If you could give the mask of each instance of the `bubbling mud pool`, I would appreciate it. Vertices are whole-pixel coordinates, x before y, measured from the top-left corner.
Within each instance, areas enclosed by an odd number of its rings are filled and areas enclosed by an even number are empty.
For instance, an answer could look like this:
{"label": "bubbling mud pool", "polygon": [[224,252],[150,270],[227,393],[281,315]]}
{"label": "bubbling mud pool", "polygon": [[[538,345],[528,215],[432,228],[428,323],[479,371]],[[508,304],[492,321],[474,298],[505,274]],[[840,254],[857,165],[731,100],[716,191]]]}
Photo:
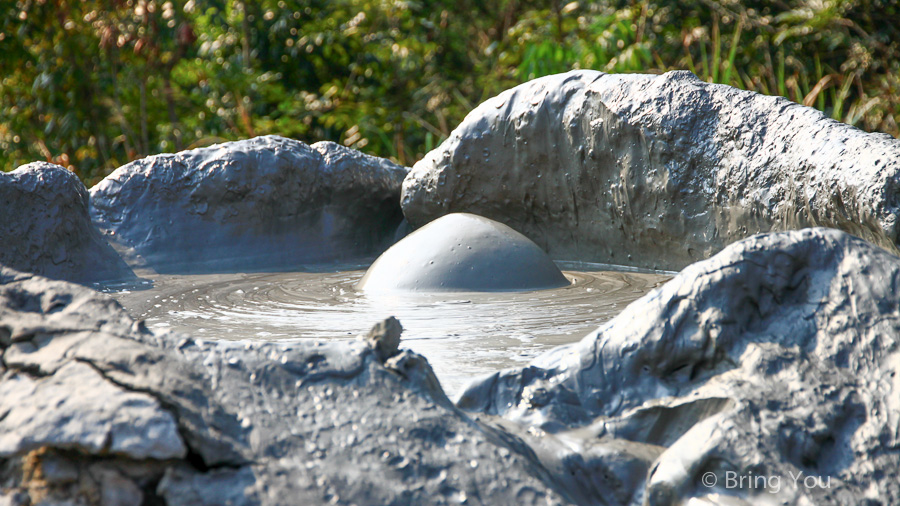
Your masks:
{"label": "bubbling mud pool", "polygon": [[563,288],[526,292],[402,294],[378,295],[362,293],[353,288],[364,274],[366,265],[313,268],[300,272],[183,275],[145,275],[153,283],[110,292],[135,318],[144,319],[149,328],[181,331],[199,339],[255,340],[280,341],[311,338],[324,339],[354,338],[379,320],[393,315],[399,319],[404,329],[401,345],[426,356],[449,396],[473,378],[508,367],[521,366],[556,345],[575,342],[619,313],[625,306],[672,278],[670,273],[632,271],[606,265],[557,262],[572,284]]}

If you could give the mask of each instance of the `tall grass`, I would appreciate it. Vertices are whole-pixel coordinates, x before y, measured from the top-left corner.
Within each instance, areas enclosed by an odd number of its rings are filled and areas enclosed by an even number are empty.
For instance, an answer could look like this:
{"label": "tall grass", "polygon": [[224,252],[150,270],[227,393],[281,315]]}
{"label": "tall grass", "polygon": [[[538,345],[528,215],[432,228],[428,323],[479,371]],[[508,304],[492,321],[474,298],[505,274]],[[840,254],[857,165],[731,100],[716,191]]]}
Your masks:
{"label": "tall grass", "polygon": [[[530,78],[574,68],[591,68],[611,72],[659,72],[687,68],[704,80],[770,95],[778,95],[823,111],[827,116],[870,131],[881,131],[900,137],[900,8],[885,2],[855,0],[787,1],[779,11],[768,2],[707,1],[685,2],[651,2],[647,0],[623,5],[575,3],[562,23],[569,28],[564,38],[551,42],[530,40],[526,34],[519,37],[524,43],[521,62],[517,67],[517,78]],[[523,33],[540,33],[540,25],[549,25],[550,12],[539,12],[521,22]]]}

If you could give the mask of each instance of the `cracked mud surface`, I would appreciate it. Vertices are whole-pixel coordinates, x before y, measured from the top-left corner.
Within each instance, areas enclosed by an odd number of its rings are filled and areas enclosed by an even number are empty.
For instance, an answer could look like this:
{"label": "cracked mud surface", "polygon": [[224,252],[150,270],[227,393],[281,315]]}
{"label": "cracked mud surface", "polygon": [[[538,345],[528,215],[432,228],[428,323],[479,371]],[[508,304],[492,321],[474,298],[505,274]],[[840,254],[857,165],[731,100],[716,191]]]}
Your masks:
{"label": "cracked mud surface", "polygon": [[[4,396],[0,412],[5,431],[0,454],[7,466],[0,476],[4,496],[67,498],[81,483],[85,488],[75,497],[87,502],[104,494],[153,494],[171,504],[222,504],[226,498],[237,504],[280,504],[297,501],[308,503],[346,502],[455,504],[467,496],[486,502],[567,503],[523,446],[509,445],[507,437],[468,418],[449,403],[423,358],[405,350],[381,360],[365,342],[244,343],[204,342],[173,334],[155,334],[130,319],[122,308],[105,296],[87,289],[3,270],[0,325],[4,330],[3,350],[4,372],[0,384],[9,391],[28,392],[25,384],[41,395]],[[70,470],[66,476],[32,493],[35,469],[43,469],[46,460]],[[110,484],[93,477],[116,463],[135,461],[134,476],[120,475]],[[58,418],[41,416],[55,396],[63,396],[72,410],[57,409]],[[127,415],[133,425],[118,425],[115,417]],[[119,403],[134,411],[109,410]],[[105,402],[92,402],[93,395],[104,395]],[[79,393],[82,386],[92,386],[91,393]],[[38,425],[19,423],[30,418]]]}

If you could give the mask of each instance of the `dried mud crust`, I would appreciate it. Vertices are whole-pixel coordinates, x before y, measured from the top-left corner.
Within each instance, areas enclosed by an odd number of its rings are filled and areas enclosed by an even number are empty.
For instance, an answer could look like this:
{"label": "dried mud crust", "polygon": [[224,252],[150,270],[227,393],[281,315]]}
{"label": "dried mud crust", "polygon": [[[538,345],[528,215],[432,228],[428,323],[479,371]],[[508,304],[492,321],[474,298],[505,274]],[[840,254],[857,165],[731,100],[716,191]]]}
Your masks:
{"label": "dried mud crust", "polygon": [[[835,230],[813,229],[756,236],[737,243],[710,259],[691,266],[577,344],[556,348],[526,367],[507,370],[473,382],[452,405],[423,357],[403,349],[400,323],[388,319],[357,340],[290,343],[200,341],[183,335],[150,332],[109,298],[85,288],[4,269],[0,274],[0,460],[0,493],[9,501],[61,500],[72,497],[90,505],[107,496],[144,504],[325,504],[681,504],[694,498],[714,503],[755,504],[770,500],[791,504],[893,504],[900,500],[898,436],[900,259],[864,241]],[[779,488],[729,487],[729,475],[778,477]]]}
{"label": "dried mud crust", "polygon": [[785,504],[893,504],[900,500],[898,434],[900,414],[900,294],[900,259],[869,243],[839,231],[819,228],[757,236],[735,243],[708,260],[691,265],[659,289],[633,303],[618,316],[576,344],[556,348],[523,368],[506,370],[476,382],[461,394],[458,405],[468,411],[502,417],[501,425],[521,434],[546,433],[545,437],[527,438],[546,467],[567,478],[569,490],[598,490],[622,498],[621,504],[683,504],[692,498],[725,504],[759,504],[770,500]]}
{"label": "dried mud crust", "polygon": [[400,187],[408,169],[328,141],[311,145],[278,136],[266,136],[170,154],[151,156],[122,166],[91,189],[91,216],[131,264],[169,273],[229,272],[279,268],[294,268],[306,262],[331,262],[377,255],[392,244],[403,219],[399,204]]}
{"label": "dried mud crust", "polygon": [[704,82],[684,70],[660,75],[614,75],[582,70],[535,79],[491,98],[470,112],[444,143],[417,162],[403,183],[402,210],[415,228],[451,212],[470,212],[505,223],[535,241],[555,259],[588,261],[675,270],[712,255],[730,243],[757,233],[820,226],[842,229],[897,254],[900,165],[900,141],[886,134],[871,134],[825,117],[821,112],[783,99]]}
{"label": "dried mud crust", "polygon": [[0,264],[23,271],[33,272],[51,278],[86,284],[97,282],[131,280],[136,276],[106,241],[92,222],[88,213],[88,193],[76,175],[62,167],[44,162],[34,162],[20,167],[8,173],[0,172]]}
{"label": "dried mud crust", "polygon": [[74,500],[83,504],[458,504],[463,501],[485,504],[567,504],[571,502],[518,439],[504,435],[458,411],[445,396],[428,363],[419,355],[398,348],[399,323],[389,320],[373,329],[365,339],[332,342],[310,341],[289,344],[205,342],[181,335],[151,333],[107,296],[73,285],[3,269],[0,278],[0,335],[3,363],[0,374],[0,498],[20,504]]}

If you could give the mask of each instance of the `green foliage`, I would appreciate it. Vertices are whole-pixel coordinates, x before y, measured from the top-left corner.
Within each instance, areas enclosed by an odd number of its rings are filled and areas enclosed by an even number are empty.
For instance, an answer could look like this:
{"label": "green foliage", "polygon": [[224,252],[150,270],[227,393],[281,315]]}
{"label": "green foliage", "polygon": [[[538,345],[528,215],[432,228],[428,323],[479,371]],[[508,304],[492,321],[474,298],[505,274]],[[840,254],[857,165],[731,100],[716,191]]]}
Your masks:
{"label": "green foliage", "polygon": [[784,2],[727,0],[645,1],[628,2],[572,2],[561,8],[532,12],[512,28],[505,61],[516,66],[520,81],[574,68],[590,68],[611,72],[656,72],[687,68],[706,81],[782,96],[818,109],[835,118],[865,129],[899,135],[900,110],[900,3],[875,0],[792,0]]}
{"label": "green foliage", "polygon": [[476,103],[526,80],[579,67],[614,72],[656,72],[688,68],[705,80],[787,97],[867,130],[900,134],[900,7],[890,0],[722,0],[577,2],[509,0],[495,2],[434,0],[0,0],[0,165],[5,171],[32,160],[48,160],[72,168],[89,186],[123,163],[143,156],[272,132],[306,141],[331,140],[409,165],[442,141]]}

